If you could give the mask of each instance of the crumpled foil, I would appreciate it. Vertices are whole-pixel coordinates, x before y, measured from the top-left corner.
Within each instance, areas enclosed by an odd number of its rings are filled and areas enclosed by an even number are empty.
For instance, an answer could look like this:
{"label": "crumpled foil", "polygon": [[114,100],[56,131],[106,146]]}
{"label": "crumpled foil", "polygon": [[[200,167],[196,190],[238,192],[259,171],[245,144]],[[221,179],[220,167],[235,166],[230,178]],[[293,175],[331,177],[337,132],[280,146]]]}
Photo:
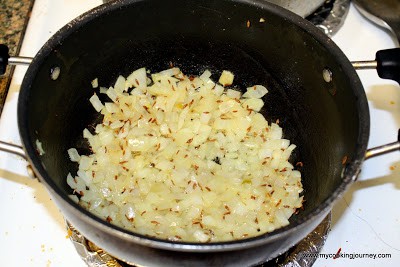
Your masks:
{"label": "crumpled foil", "polygon": [[[275,259],[260,265],[260,267],[268,267],[272,266],[285,267],[309,267],[313,265],[316,259],[316,258],[305,257],[307,254],[320,252],[326,240],[331,224],[331,214],[329,214],[309,235],[292,248]],[[86,263],[88,267],[125,267],[132,266],[118,260],[110,255],[105,251],[88,240],[73,227],[70,223],[66,222],[70,238],[82,260]]]}
{"label": "crumpled foil", "polygon": [[85,263],[86,263],[88,267],[124,267],[116,259],[100,248],[93,243],[88,240],[79,232],[68,222],[66,222],[67,228],[69,235],[69,237],[75,247],[77,252]]}
{"label": "crumpled foil", "polygon": [[280,267],[309,267],[313,265],[317,258],[318,257],[309,257],[309,255],[315,255],[321,251],[326,241],[326,239],[330,230],[331,222],[331,213],[329,213],[321,223],[307,236],[295,246],[290,249],[285,253],[275,259],[261,265],[259,267],[273,267],[271,266]]}
{"label": "crumpled foil", "polygon": [[309,16],[306,19],[313,23],[314,25],[320,29],[327,35],[331,37],[341,28],[348,13],[350,5],[350,0],[326,0],[324,5],[322,6]]}

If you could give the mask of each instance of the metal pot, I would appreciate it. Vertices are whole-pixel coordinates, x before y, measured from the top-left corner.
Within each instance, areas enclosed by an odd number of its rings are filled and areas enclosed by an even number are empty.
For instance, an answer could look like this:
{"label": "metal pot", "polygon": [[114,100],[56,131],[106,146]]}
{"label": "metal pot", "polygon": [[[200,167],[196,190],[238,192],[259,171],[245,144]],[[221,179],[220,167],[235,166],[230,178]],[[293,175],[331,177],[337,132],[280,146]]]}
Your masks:
{"label": "metal pot", "polygon": [[[264,262],[282,253],[301,240],[318,225],[330,210],[335,200],[356,180],[364,158],[381,153],[380,149],[367,151],[369,131],[369,117],[367,101],[362,85],[351,63],[333,42],[310,23],[285,9],[260,0],[226,0],[216,1],[176,0],[172,1],[154,0],[118,0],[96,8],[72,21],[53,36],[41,49],[30,64],[21,87],[18,104],[18,125],[25,152],[37,176],[47,188],[66,219],[90,240],[119,259],[140,265],[185,266],[250,266]],[[102,85],[112,84],[119,74],[126,75],[132,70],[145,66],[153,72],[168,68],[170,61],[186,73],[199,74],[207,68],[218,75],[225,68],[236,74],[235,82],[241,89],[253,83],[267,84],[270,92],[265,100],[264,116],[273,121],[279,119],[286,137],[299,146],[292,160],[303,162],[304,206],[304,210],[293,216],[289,225],[273,232],[238,241],[214,243],[190,243],[162,240],[127,231],[98,218],[72,201],[68,196],[72,191],[66,183],[67,173],[78,168],[68,159],[67,148],[76,147],[82,152],[88,149],[81,135],[83,129],[96,123],[98,116],[88,101],[92,94],[90,81],[98,76]],[[37,153],[36,140],[41,142],[46,153],[42,156]],[[399,149],[399,142],[391,145],[385,152]]]}

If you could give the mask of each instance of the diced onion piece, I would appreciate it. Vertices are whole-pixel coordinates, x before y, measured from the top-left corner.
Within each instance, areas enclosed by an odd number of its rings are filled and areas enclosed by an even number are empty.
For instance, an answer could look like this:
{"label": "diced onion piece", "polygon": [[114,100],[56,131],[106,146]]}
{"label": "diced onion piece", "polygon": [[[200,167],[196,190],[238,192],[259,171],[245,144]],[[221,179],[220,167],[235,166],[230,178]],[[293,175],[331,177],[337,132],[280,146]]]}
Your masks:
{"label": "diced onion piece", "polygon": [[83,190],[83,187],[89,186],[91,183],[92,176],[87,174],[89,173],[85,170],[81,169],[80,168],[77,172],[78,177],[76,178],[77,180],[81,179],[82,180],[84,185],[78,190],[81,191]]}
{"label": "diced onion piece", "polygon": [[94,94],[89,100],[97,112],[99,112],[103,109],[104,105],[101,102],[96,94]]}
{"label": "diced onion piece", "polygon": [[124,124],[124,122],[120,121],[115,121],[110,124],[110,128],[113,129],[121,128]]}
{"label": "diced onion piece", "polygon": [[93,88],[97,88],[98,86],[98,78],[94,78],[96,79],[92,80],[91,84]]}
{"label": "diced onion piece", "polygon": [[210,236],[209,236],[202,231],[200,230],[198,230],[193,233],[195,234],[193,234],[196,240],[202,242],[207,242],[210,238]]}
{"label": "diced onion piece", "polygon": [[171,77],[179,74],[180,73],[180,69],[175,67],[173,68],[167,69],[162,71],[157,74],[161,76],[166,76]]}
{"label": "diced onion piece", "polygon": [[101,94],[106,94],[108,89],[105,87],[100,87],[100,90],[99,90]]}
{"label": "diced onion piece", "polygon": [[72,148],[67,150],[70,160],[74,162],[79,162],[80,158],[80,156],[78,152],[75,148]]}
{"label": "diced onion piece", "polygon": [[170,88],[165,88],[165,87],[158,83],[156,83],[149,87],[147,91],[151,94],[155,96],[160,96],[162,95],[167,96],[171,93],[169,89]]}
{"label": "diced onion piece", "polygon": [[45,153],[44,149],[43,151],[42,143],[37,139],[36,141],[36,145],[37,151],[38,151],[40,156],[44,155]]}
{"label": "diced onion piece", "polygon": [[207,83],[209,81],[212,74],[211,73],[209,70],[205,70],[200,76],[199,78],[202,80],[203,80],[204,83]]}
{"label": "diced onion piece", "polygon": [[88,170],[91,166],[93,162],[93,158],[91,158],[87,156],[81,155],[83,156],[80,156],[79,164],[79,168],[83,170]]}
{"label": "diced onion piece", "polygon": [[234,76],[232,72],[224,70],[221,75],[219,79],[219,83],[225,87],[233,84]]}
{"label": "diced onion piece", "polygon": [[146,88],[147,84],[146,68],[141,68],[133,72],[128,76],[126,80],[128,87],[133,87],[131,86],[141,89]]}
{"label": "diced onion piece", "polygon": [[115,92],[114,88],[110,87],[107,91],[106,93],[109,98],[114,102],[117,102],[118,95],[116,91]]}
{"label": "diced onion piece", "polygon": [[207,125],[201,125],[200,130],[199,128],[198,134],[193,137],[192,145],[196,147],[200,145],[205,142],[209,137],[212,131],[212,127],[211,127]]}
{"label": "diced onion piece", "polygon": [[217,85],[215,86],[213,91],[215,95],[219,96],[223,94],[224,90],[224,89],[221,85]]}
{"label": "diced onion piece", "polygon": [[130,220],[134,218],[135,218],[136,214],[134,206],[130,204],[126,204],[124,207],[124,213],[127,219]]}
{"label": "diced onion piece", "polygon": [[83,136],[86,140],[87,139],[93,138],[93,136],[88,129],[85,128],[83,131]]}
{"label": "diced onion piece", "polygon": [[117,106],[116,104],[107,102],[107,103],[104,104],[107,111],[107,112],[112,113],[117,113],[119,110],[118,104]]}
{"label": "diced onion piece", "polygon": [[72,189],[76,189],[77,184],[76,182],[70,173],[68,173],[66,181],[67,181],[67,183]]}
{"label": "diced onion piece", "polygon": [[50,76],[52,80],[57,80],[61,72],[61,71],[60,67],[53,67],[55,68],[51,68],[50,72],[51,70]]}
{"label": "diced onion piece", "polygon": [[227,94],[228,97],[238,99],[241,97],[241,93],[239,91],[231,89],[228,89],[226,94]]}
{"label": "diced onion piece", "polygon": [[126,85],[126,79],[122,76],[120,75],[117,79],[114,86],[114,90],[117,92],[121,93],[125,91],[127,91],[128,88],[124,85]]}
{"label": "diced onion piece", "polygon": [[275,139],[281,139],[283,134],[282,128],[278,125],[274,123],[271,123],[270,133],[269,135],[272,140]]}
{"label": "diced onion piece", "polygon": [[202,114],[201,112],[200,118],[200,122],[204,124],[208,124],[208,123],[210,120],[212,116],[210,113],[211,112],[203,112]]}
{"label": "diced onion piece", "polygon": [[221,114],[228,112],[235,106],[236,102],[237,101],[231,100],[227,100],[229,101],[225,101],[219,104],[219,109],[221,112]]}
{"label": "diced onion piece", "polygon": [[268,93],[268,91],[265,86],[260,85],[257,85],[247,88],[247,90],[245,94],[243,94],[243,97],[246,98],[261,98]]}
{"label": "diced onion piece", "polygon": [[164,123],[164,125],[163,123],[160,127],[160,133],[163,135],[168,135],[169,133],[169,129],[168,125]]}
{"label": "diced onion piece", "polygon": [[250,98],[242,101],[242,105],[247,109],[250,109],[258,112],[259,111],[260,111],[264,104],[264,103],[261,99],[255,98]]}

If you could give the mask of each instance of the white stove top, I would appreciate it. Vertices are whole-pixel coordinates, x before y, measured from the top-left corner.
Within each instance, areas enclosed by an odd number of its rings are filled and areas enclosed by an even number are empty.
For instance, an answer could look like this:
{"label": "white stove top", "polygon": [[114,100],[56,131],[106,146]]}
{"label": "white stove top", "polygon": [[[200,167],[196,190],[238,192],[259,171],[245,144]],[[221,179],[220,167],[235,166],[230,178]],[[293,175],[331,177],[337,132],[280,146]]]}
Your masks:
{"label": "white stove top", "polygon": [[[342,253],[376,254],[376,259],[366,258],[348,259],[344,258],[332,259],[318,259],[314,266],[400,266],[400,152],[365,161],[360,178],[334,207],[332,214],[332,228],[322,252],[328,254],[335,254],[340,248]],[[44,187],[38,181],[27,178],[26,162],[15,156],[0,152],[0,258],[1,266],[28,266],[85,267],[84,262],[80,259],[68,237],[63,218]],[[359,71],[369,101],[371,117],[370,147],[395,141],[400,123],[400,87],[394,82],[379,79],[375,71]],[[100,0],[36,0],[21,51],[22,56],[34,56],[47,39],[65,24],[85,11],[102,3]],[[365,20],[352,5],[343,27],[333,39],[351,60],[361,60],[374,59],[376,50],[395,47],[395,43],[388,33]],[[16,106],[20,85],[27,67],[17,67],[14,75],[0,122],[0,140],[20,144],[16,120]],[[377,257],[381,254],[391,254],[391,259]]]}

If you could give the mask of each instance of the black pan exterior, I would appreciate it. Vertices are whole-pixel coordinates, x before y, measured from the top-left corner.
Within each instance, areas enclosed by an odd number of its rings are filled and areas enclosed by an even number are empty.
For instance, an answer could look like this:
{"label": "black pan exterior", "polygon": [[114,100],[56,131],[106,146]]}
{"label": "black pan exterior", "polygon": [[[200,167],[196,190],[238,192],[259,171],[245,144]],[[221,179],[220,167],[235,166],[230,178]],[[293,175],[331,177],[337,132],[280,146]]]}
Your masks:
{"label": "black pan exterior", "polygon": [[[23,80],[18,105],[18,121],[21,138],[29,158],[40,179],[46,186],[64,215],[86,237],[118,258],[137,264],[172,266],[177,262],[184,266],[245,266],[260,263],[279,255],[302,239],[318,225],[329,211],[333,203],[356,178],[365,154],[369,133],[369,116],[367,102],[360,80],[346,57],[332,41],[311,24],[294,14],[264,1],[192,0],[151,0],[137,1],[128,0],[112,2],[94,9],[71,22],[53,36],[36,55]],[[76,171],[77,166],[68,160],[67,149],[76,146],[81,153],[88,153],[88,146],[82,138],[82,130],[96,124],[100,119],[87,99],[94,94],[90,82],[98,76],[101,86],[112,85],[119,74],[126,75],[137,68],[146,67],[153,72],[168,68],[170,63],[181,68],[185,73],[197,75],[209,68],[214,74],[215,81],[223,69],[231,70],[235,75],[235,84],[239,90],[254,84],[266,84],[269,90],[262,113],[271,121],[279,120],[285,136],[298,146],[291,160],[294,164],[301,160],[305,199],[304,210],[292,217],[290,225],[268,234],[240,241],[204,244],[176,242],[155,239],[132,233],[107,223],[86,211],[69,199],[68,194],[73,193],[66,183],[67,173]],[[330,84],[323,79],[322,71],[328,67],[333,75]],[[61,70],[58,80],[52,80],[49,73],[57,65]],[[46,154],[39,156],[36,150],[36,139],[42,143]]]}

